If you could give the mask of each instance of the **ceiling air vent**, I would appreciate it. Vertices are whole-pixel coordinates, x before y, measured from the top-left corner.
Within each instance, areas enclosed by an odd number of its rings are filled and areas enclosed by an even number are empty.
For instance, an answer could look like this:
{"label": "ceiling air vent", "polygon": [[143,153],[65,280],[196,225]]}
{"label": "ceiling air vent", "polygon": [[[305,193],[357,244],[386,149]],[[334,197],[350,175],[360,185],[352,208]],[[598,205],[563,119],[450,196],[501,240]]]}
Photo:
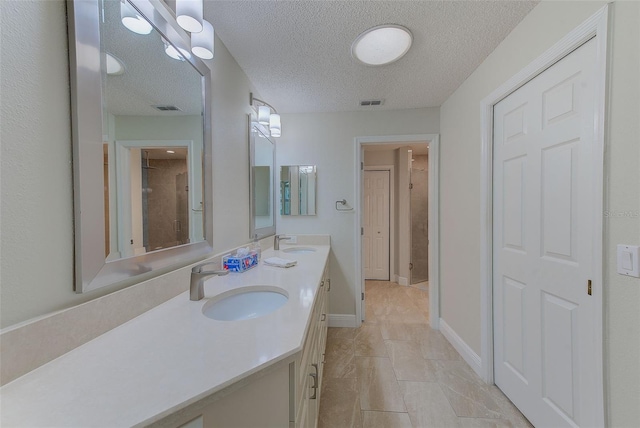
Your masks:
{"label": "ceiling air vent", "polygon": [[155,106],[151,106],[154,108],[161,111],[182,111],[178,107],[169,105],[157,105]]}
{"label": "ceiling air vent", "polygon": [[360,106],[381,106],[384,102],[384,100],[364,100],[360,101]]}

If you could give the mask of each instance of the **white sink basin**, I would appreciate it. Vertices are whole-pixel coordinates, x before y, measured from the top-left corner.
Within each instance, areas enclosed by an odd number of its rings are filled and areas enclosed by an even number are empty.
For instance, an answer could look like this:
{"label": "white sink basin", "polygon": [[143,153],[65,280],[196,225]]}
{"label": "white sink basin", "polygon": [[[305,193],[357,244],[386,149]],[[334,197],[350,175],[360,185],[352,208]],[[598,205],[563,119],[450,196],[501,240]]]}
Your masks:
{"label": "white sink basin", "polygon": [[285,304],[288,300],[288,296],[286,291],[280,288],[271,286],[251,286],[244,287],[224,293],[208,301],[203,307],[202,311],[205,316],[212,319],[222,321],[234,321],[251,319],[260,317],[270,313],[276,310]]}
{"label": "white sink basin", "polygon": [[309,253],[316,252],[316,249],[308,247],[291,247],[284,249],[281,251],[288,253]]}

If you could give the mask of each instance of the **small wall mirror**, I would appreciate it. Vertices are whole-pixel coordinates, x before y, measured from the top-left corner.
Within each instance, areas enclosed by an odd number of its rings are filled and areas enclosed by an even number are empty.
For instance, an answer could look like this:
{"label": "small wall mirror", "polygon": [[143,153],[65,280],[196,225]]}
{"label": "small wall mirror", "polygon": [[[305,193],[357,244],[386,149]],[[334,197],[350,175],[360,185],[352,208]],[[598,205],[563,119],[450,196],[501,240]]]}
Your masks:
{"label": "small wall mirror", "polygon": [[[190,53],[189,36],[178,25],[172,13],[163,3],[152,0],[71,0],[68,4],[70,59],[72,83],[72,114],[74,149],[74,191],[76,242],[76,292],[83,292],[131,279],[141,274],[166,270],[190,263],[209,255],[212,250],[212,226],[205,219],[213,204],[210,198],[211,169],[210,100],[210,71],[207,65]],[[130,17],[135,17],[136,27],[126,20]]]}
{"label": "small wall mirror", "polygon": [[275,143],[269,136],[269,131],[250,116],[249,121],[250,171],[250,210],[251,214],[250,225],[250,237],[252,238],[257,234],[260,238],[275,234],[275,217],[274,213],[275,199],[274,187],[275,183]]}
{"label": "small wall mirror", "polygon": [[281,215],[290,215],[294,216],[303,215],[316,215],[317,169],[315,165],[289,165],[287,166],[281,166],[280,173],[280,211]]}

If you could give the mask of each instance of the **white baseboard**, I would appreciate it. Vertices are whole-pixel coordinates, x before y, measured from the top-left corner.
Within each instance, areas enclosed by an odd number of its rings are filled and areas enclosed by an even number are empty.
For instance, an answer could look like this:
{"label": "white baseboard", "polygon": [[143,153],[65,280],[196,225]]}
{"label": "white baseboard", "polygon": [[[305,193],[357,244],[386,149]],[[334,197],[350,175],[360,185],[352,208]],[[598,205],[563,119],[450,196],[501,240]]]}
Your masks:
{"label": "white baseboard", "polygon": [[444,336],[459,353],[462,357],[481,378],[484,378],[482,374],[482,364],[481,359],[444,320],[440,317],[439,324],[439,329]]}
{"label": "white baseboard", "polygon": [[409,281],[408,278],[402,277],[401,276],[397,276],[397,283],[400,285],[404,286],[408,286],[409,285]]}
{"label": "white baseboard", "polygon": [[329,314],[329,322],[328,327],[349,327],[356,328],[356,316],[347,314]]}

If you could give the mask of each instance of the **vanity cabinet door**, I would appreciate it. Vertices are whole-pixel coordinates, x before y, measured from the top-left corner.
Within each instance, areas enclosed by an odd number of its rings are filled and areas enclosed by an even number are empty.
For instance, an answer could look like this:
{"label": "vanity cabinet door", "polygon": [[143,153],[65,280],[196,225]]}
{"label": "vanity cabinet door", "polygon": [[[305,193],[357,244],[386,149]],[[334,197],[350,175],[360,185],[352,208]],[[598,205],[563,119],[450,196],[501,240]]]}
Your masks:
{"label": "vanity cabinet door", "polygon": [[309,377],[309,382],[310,386],[307,390],[308,400],[308,409],[305,427],[312,428],[317,428],[318,414],[320,402],[320,382],[321,380],[319,366],[320,361],[318,354],[319,346],[318,337],[315,338],[313,357],[308,367]]}
{"label": "vanity cabinet door", "polygon": [[298,378],[296,384],[300,389],[296,394],[297,398],[296,405],[296,419],[295,428],[317,428],[322,387],[323,367],[324,362],[328,321],[328,295],[330,284],[328,277],[328,268],[325,268],[325,272],[321,281],[312,312],[311,323],[302,353],[302,356],[298,362],[298,367],[296,371]]}
{"label": "vanity cabinet door", "polygon": [[289,377],[290,373],[289,364],[284,364],[270,372],[251,380],[244,385],[206,406],[182,412],[175,424],[156,424],[160,426],[176,426],[182,428],[194,428],[198,427],[211,428],[245,428],[249,427],[274,428],[280,428],[289,426]]}

